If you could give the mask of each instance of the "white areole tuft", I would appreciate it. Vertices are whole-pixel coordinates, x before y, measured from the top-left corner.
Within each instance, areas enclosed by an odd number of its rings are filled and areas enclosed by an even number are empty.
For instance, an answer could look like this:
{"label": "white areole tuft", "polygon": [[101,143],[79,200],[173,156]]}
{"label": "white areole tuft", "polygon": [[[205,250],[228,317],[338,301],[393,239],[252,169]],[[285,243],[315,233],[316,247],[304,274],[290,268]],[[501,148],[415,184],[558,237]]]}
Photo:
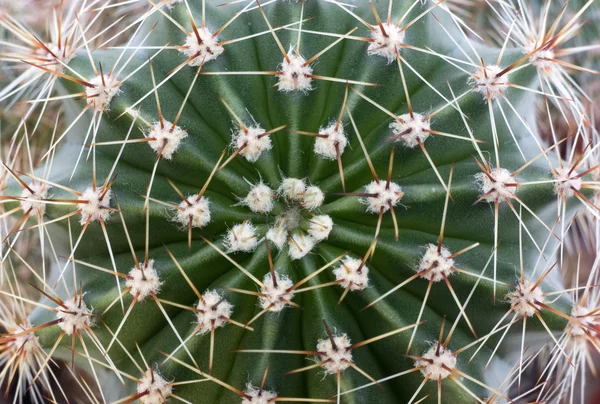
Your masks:
{"label": "white areole tuft", "polygon": [[211,329],[225,326],[233,313],[233,306],[229,301],[225,300],[221,294],[214,290],[207,290],[202,294],[202,298],[198,303],[196,307],[198,311],[196,314],[199,327],[198,334],[205,334],[211,331]]}
{"label": "white areole tuft", "polygon": [[316,349],[320,356],[320,360],[322,363],[322,368],[329,374],[336,374],[348,368],[353,361],[351,350],[349,349],[351,346],[351,342],[349,338],[345,333],[340,335],[334,335],[333,340],[335,346],[329,338],[323,339],[318,341]]}
{"label": "white areole tuft", "polygon": [[151,259],[145,264],[140,262],[140,268],[136,267],[131,269],[128,275],[129,277],[126,281],[127,288],[130,288],[130,294],[137,297],[137,301],[141,301],[149,296],[158,294],[160,287],[162,283],[154,266],[155,261]]}
{"label": "white areole tuft", "polygon": [[89,220],[90,222],[99,221],[106,221],[109,217],[111,213],[110,206],[110,202],[112,194],[112,190],[104,190],[101,188],[96,188],[95,191],[92,187],[88,187],[82,194],[79,199],[87,202],[78,204],[77,207],[81,212],[80,224],[83,225]]}
{"label": "white areole tuft", "polygon": [[179,149],[181,141],[188,136],[187,132],[178,126],[174,126],[171,122],[163,120],[163,123],[157,122],[153,122],[147,137],[156,139],[148,142],[149,145],[157,154],[160,153],[163,159],[170,160],[175,152]]}
{"label": "white areole tuft", "polygon": [[379,182],[375,180],[365,186],[365,193],[370,195],[366,197],[361,197],[360,202],[367,205],[367,211],[373,213],[379,213],[382,208],[385,214],[391,207],[395,207],[400,201],[403,195],[402,191],[400,186],[393,182],[388,183],[380,180]]}
{"label": "white areole tuft", "polygon": [[246,158],[249,162],[254,163],[259,159],[263,152],[270,150],[272,147],[272,142],[269,136],[264,129],[257,125],[247,127],[241,127],[232,134],[231,147],[236,150],[240,150],[239,154]]}
{"label": "white areole tuft", "polygon": [[413,113],[413,117],[409,114],[404,114],[397,117],[397,120],[389,124],[389,128],[392,129],[393,136],[390,138],[395,142],[400,142],[410,148],[414,148],[419,145],[419,140],[422,144],[430,135],[429,131],[430,129],[430,120],[418,113]]}
{"label": "white areole tuft", "polygon": [[503,70],[499,66],[495,65],[489,65],[484,67],[479,67],[476,69],[476,73],[469,78],[469,82],[474,88],[478,92],[482,95],[484,99],[489,99],[494,100],[502,94],[508,87],[508,81],[507,74],[500,76],[497,75]]}
{"label": "white areole tuft", "polygon": [[58,324],[65,334],[69,336],[76,332],[87,329],[94,325],[93,311],[87,307],[83,299],[79,298],[75,301],[70,299],[63,302],[64,307],[61,306],[57,307],[56,317],[61,320]]}
{"label": "white areole tuft", "polygon": [[199,198],[197,194],[189,195],[184,201],[180,202],[175,214],[174,220],[185,227],[190,225],[190,217],[192,227],[202,228],[209,224],[211,220],[210,203],[209,199],[203,196]]}
{"label": "white areole tuft", "polygon": [[516,180],[507,169],[501,168],[496,168],[487,173],[480,173],[476,174],[475,179],[481,193],[482,200],[489,202],[502,202],[513,197],[518,185]]}
{"label": "white areole tuft", "polygon": [[388,63],[391,63],[397,56],[401,50],[405,36],[405,32],[399,27],[394,24],[382,23],[381,26],[377,25],[373,26],[371,33],[371,37],[372,41],[369,45],[367,51],[368,55],[375,55],[385,57],[388,59]]}
{"label": "white areole tuft", "polygon": [[20,197],[23,198],[20,202],[21,207],[24,212],[29,212],[41,218],[44,214],[46,209],[46,204],[42,201],[47,198],[48,194],[47,192],[48,188],[47,184],[41,183],[32,183],[28,185],[28,188],[24,188],[22,192]]}
{"label": "white areole tuft", "polygon": [[336,160],[339,152],[340,157],[341,156],[348,144],[348,139],[343,129],[343,125],[333,121],[328,126],[320,128],[318,134],[322,136],[315,137],[314,152],[326,159],[332,160]]}
{"label": "white areole tuft", "polygon": [[85,91],[88,102],[92,102],[93,107],[95,112],[99,112],[102,113],[109,110],[112,99],[121,92],[120,87],[120,82],[115,77],[107,75],[97,75],[87,82],[94,87],[86,87]]}
{"label": "white areole tuft", "polygon": [[300,91],[306,93],[312,89],[312,68],[308,65],[306,65],[306,60],[301,55],[297,55],[291,48],[286,57],[283,61],[280,66],[277,86],[279,90],[285,92]]}
{"label": "white areole tuft", "polygon": [[434,343],[422,356],[422,359],[415,361],[415,367],[421,368],[421,372],[424,376],[428,376],[430,380],[436,381],[439,379],[444,379],[451,375],[451,370],[456,369],[457,359],[450,350],[446,348],[441,344],[438,351],[438,344]]}
{"label": "white areole tuft", "polygon": [[228,252],[249,252],[254,250],[258,244],[257,229],[249,220],[232,227],[228,232],[224,241],[224,244]]}
{"label": "white areole tuft", "polygon": [[218,38],[212,34],[207,27],[197,28],[198,38],[195,32],[192,33],[186,38],[184,46],[180,51],[189,59],[191,59],[188,65],[194,67],[200,66],[202,63],[206,63],[216,59],[224,52],[224,48],[219,43]]}

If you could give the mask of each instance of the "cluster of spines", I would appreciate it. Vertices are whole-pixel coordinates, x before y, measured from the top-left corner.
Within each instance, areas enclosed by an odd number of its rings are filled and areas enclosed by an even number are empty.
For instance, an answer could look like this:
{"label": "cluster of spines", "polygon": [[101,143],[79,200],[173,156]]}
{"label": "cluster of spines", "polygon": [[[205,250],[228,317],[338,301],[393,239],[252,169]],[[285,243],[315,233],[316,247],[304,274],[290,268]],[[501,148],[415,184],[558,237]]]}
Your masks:
{"label": "cluster of spines", "polygon": [[[392,180],[393,150],[390,158],[390,166],[386,181],[379,178],[362,141],[350,110],[345,106],[349,90],[391,116],[389,141],[414,149],[418,145],[426,156],[447,194],[444,219],[451,190],[451,175],[447,183],[438,172],[423,143],[433,134],[471,142],[477,151],[481,172],[476,179],[482,195],[478,201],[494,204],[495,222],[498,223],[499,203],[506,203],[531,238],[529,231],[521,219],[523,208],[535,216],[534,212],[516,196],[516,189],[530,184],[519,181],[514,177],[538,158],[545,158],[552,149],[558,149],[558,144],[545,149],[540,145],[540,154],[535,159],[525,160],[523,167],[511,173],[500,164],[500,151],[495,147],[495,165],[488,163],[467,123],[468,138],[431,129],[431,118],[445,108],[455,108],[463,116],[458,101],[468,93],[479,92],[489,106],[494,141],[496,147],[496,129],[494,125],[494,107],[503,101],[520,117],[505,95],[509,88],[539,93],[547,100],[559,103],[569,98],[577,100],[568,104],[572,113],[581,116],[582,123],[584,112],[579,101],[580,96],[565,85],[568,75],[563,68],[575,67],[556,58],[570,51],[556,48],[574,35],[577,20],[592,1],[560,28],[559,18],[548,32],[539,32],[539,38],[522,44],[525,56],[515,64],[502,68],[502,54],[513,32],[523,37],[525,31],[538,30],[536,26],[522,26],[525,22],[502,5],[501,19],[510,28],[496,64],[486,66],[473,47],[476,61],[461,48],[465,59],[461,66],[470,66],[469,78],[472,89],[449,100],[442,108],[428,114],[413,112],[405,82],[403,65],[415,71],[400,53],[405,48],[432,54],[430,50],[418,49],[404,43],[404,31],[442,3],[428,7],[413,20],[395,24],[390,20],[391,2],[387,22],[382,22],[373,6],[374,17],[377,23],[371,25],[351,12],[351,6],[330,0],[372,31],[370,38],[350,37],[354,30],[339,36],[331,45],[307,60],[300,55],[300,34],[296,45],[286,52],[275,32],[282,27],[273,28],[262,8],[267,4],[250,2],[219,30],[212,34],[206,26],[203,11],[201,28],[197,28],[190,11],[192,31],[188,31],[168,14],[170,7],[182,1],[160,2],[143,15],[144,20],[157,11],[174,23],[187,35],[185,44],[178,48],[188,59],[168,75],[171,76],[187,66],[198,67],[199,74],[256,74],[257,72],[201,72],[203,65],[219,57],[227,44],[236,40],[218,42],[218,35],[242,13],[258,9],[270,29],[261,34],[271,34],[284,57],[278,71],[257,73],[276,76],[280,92],[313,90],[312,80],[328,80],[346,83],[347,89],[339,118],[320,128],[318,133],[295,131],[296,133],[316,137],[314,152],[328,159],[338,159],[342,184],[345,182],[340,157],[348,143],[341,120],[347,114],[374,178],[358,196],[368,212],[380,215],[371,247],[363,257],[353,258],[344,255],[324,265],[323,270],[340,261],[341,265],[334,270],[336,281],[348,290],[362,290],[368,284],[366,261],[374,255],[383,214],[390,211],[396,224],[395,209],[404,194],[401,187]],[[592,319],[597,309],[589,308],[591,284],[570,314],[562,314],[547,304],[544,297],[565,294],[567,291],[543,293],[539,284],[556,266],[548,265],[539,277],[527,280],[521,264],[521,277],[507,296],[513,321],[502,325],[503,318],[490,333],[454,353],[447,349],[452,330],[444,343],[442,327],[439,340],[421,356],[414,357],[415,370],[420,370],[425,380],[414,394],[412,402],[429,378],[439,381],[450,377],[463,388],[459,378],[473,379],[456,368],[456,355],[473,346],[481,346],[492,336],[500,332],[505,336],[515,319],[522,319],[524,336],[527,318],[535,316],[545,325],[540,313],[543,309],[558,313],[570,322],[565,335],[580,340],[595,341],[597,325]],[[90,153],[95,163],[95,148],[103,143],[96,140],[102,116],[109,110],[112,99],[120,94],[120,86],[148,63],[151,69],[151,58],[131,73],[119,79],[132,57],[118,69],[116,63],[106,75],[100,64],[96,69],[84,29],[78,20],[70,23],[71,36],[81,32],[79,47],[86,50],[92,62],[94,77],[85,79],[75,72],[72,76],[64,69],[76,47],[59,40],[50,46],[26,37],[31,46],[45,52],[50,64],[28,62],[29,72],[43,71],[43,77],[60,77],[85,86],[84,91],[67,97],[51,97],[47,87],[33,101],[34,107],[61,98],[86,98],[86,106],[78,116],[55,140],[54,137],[46,155],[48,161],[57,146],[87,110],[93,111],[93,119],[81,150],[82,155],[89,135],[91,137]],[[48,204],[73,204],[76,210],[59,219],[67,219],[78,214],[83,229],[72,247],[68,263],[87,264],[74,259],[76,249],[89,223],[99,222],[110,251],[110,241],[105,226],[113,212],[120,209],[111,207],[113,175],[117,160],[102,186],[97,186],[94,172],[91,186],[79,192],[33,175],[33,167],[27,176],[30,183],[4,163],[5,176],[17,180],[23,189],[20,195],[6,197],[5,201],[17,201],[23,217],[5,234],[9,247],[2,260],[7,258],[29,216],[39,218],[38,228],[44,228],[45,206]],[[275,235],[279,226],[295,228],[296,220],[285,219],[285,212],[266,234],[264,241],[269,256],[270,270],[261,282],[227,255],[236,251],[253,251],[259,242],[256,228],[249,221],[234,225],[225,236],[222,250],[207,239],[204,240],[246,274],[261,288],[256,294],[264,311],[278,311],[291,304],[294,292],[321,270],[294,284],[288,277],[279,275],[273,267],[269,249],[270,241],[280,249],[288,241],[291,258],[302,258],[324,231],[313,230],[334,225],[325,216],[313,216],[306,240],[303,232]],[[373,84],[345,79],[315,75],[310,64],[343,39],[367,41],[369,55],[397,61],[407,99],[408,113],[398,116],[387,110],[355,87]],[[185,196],[173,185],[175,191],[182,199],[178,204],[168,204],[175,211],[173,219],[184,227],[203,227],[211,222],[209,199],[204,195],[213,174],[223,169],[238,154],[252,163],[271,147],[270,134],[286,128],[280,127],[267,131],[258,125],[247,126],[226,103],[222,100],[235,119],[231,147],[233,151],[224,162],[225,149],[213,172],[199,194]],[[170,160],[187,132],[176,125],[195,82],[193,82],[173,122],[168,122],[162,116],[156,83],[152,74],[154,89],[124,111],[133,116],[132,129],[138,119],[147,125],[145,138],[129,142],[128,137],[118,144],[146,142],[157,154],[153,175],[160,160]],[[588,163],[594,155],[594,149],[577,157],[571,156],[565,167],[559,155],[559,167],[553,167],[554,179],[545,181],[553,184],[560,203],[577,196],[588,210],[597,216],[598,209],[581,191],[584,188],[596,189],[598,184],[583,178],[598,168]],[[94,268],[114,275],[119,286],[119,278],[125,278],[125,290],[114,302],[115,305],[127,291],[135,297],[106,350],[118,341],[118,333],[136,302],[152,297],[163,311],[161,304],[168,304],[157,297],[161,285],[153,260],[148,257],[148,243],[145,257],[140,263],[133,252],[134,267],[128,275],[119,274],[111,257],[113,268]],[[255,185],[241,202],[254,212],[269,213],[270,199],[280,195],[292,201],[289,216],[297,214],[297,208],[318,209],[324,198],[318,187],[308,185],[302,179],[284,178],[280,189],[250,195],[260,184]],[[44,294],[58,305],[54,309],[56,320],[43,326],[57,325],[63,330],[59,339],[66,335],[81,338],[81,332],[91,333],[92,311],[83,302],[83,292],[72,286],[73,300],[62,300],[45,289],[52,290],[43,277]],[[350,350],[367,343],[352,345],[345,334],[333,334],[325,323],[328,338],[319,341],[313,355],[321,358],[320,364],[328,372],[338,374],[338,401],[344,393],[339,391],[339,374],[350,365],[378,384],[353,363]],[[468,249],[452,254],[442,244],[444,225],[442,227],[438,245],[428,245],[414,277],[393,289],[396,290],[417,276],[430,281],[426,297],[433,282],[445,281],[452,291],[448,276],[457,269],[452,260]],[[215,330],[231,320],[232,306],[216,291],[197,292],[198,332],[210,332],[213,339]],[[137,394],[132,397],[147,403],[159,402],[169,397],[177,398],[172,389],[177,383],[168,382],[146,364],[139,377]],[[547,84],[552,84],[557,90],[541,85],[542,92],[511,83],[508,74],[527,65],[536,67]],[[237,389],[244,403],[277,401],[277,394],[263,389],[266,372],[259,390],[250,385],[243,392],[232,386],[224,386],[235,392]],[[159,116],[154,120],[146,120],[135,109],[147,96],[155,95]],[[559,353],[557,356],[571,358],[570,350],[581,345],[567,345],[567,339],[557,341],[548,329]],[[74,195],[74,200],[53,199],[49,192],[52,187],[60,187]],[[146,212],[149,212],[149,202],[168,203],[151,199],[153,176],[144,196]],[[11,333],[5,345],[14,345],[15,340],[38,328]],[[494,276],[493,279],[472,273],[481,280],[493,282],[495,289],[497,257],[494,249],[493,258]],[[528,364],[523,345],[517,374],[519,382],[523,367]],[[212,350],[208,374],[195,367],[198,374],[220,384],[227,385],[209,376],[212,370]],[[22,343],[34,353],[41,349],[32,337]],[[462,316],[469,322],[464,310],[467,303],[456,300],[462,315],[455,321],[452,331]],[[57,341],[32,381],[38,378],[58,344]],[[413,328],[413,338],[420,323],[385,334],[381,338]],[[565,238],[565,209],[560,209],[562,228],[559,237]],[[496,398],[505,398],[505,395],[485,386]],[[555,235],[555,227],[551,228],[538,219],[551,235]],[[457,62],[440,54],[433,54],[455,65]],[[301,33],[304,2],[297,30]],[[15,299],[26,301],[17,294],[4,293]],[[583,138],[584,129],[577,131],[576,138]],[[14,26],[9,18],[2,21],[7,26]],[[548,369],[550,373],[560,366],[556,363]],[[136,50],[142,49],[147,35]],[[114,367],[107,355],[107,366]],[[189,281],[182,268],[177,264],[182,274]],[[61,269],[60,281],[67,267]],[[101,345],[95,336],[89,338]],[[83,356],[92,361],[87,351]],[[461,21],[451,13],[453,21]],[[179,362],[172,353],[169,358]],[[529,124],[522,122],[530,133]],[[493,234],[498,235],[497,224]]]}

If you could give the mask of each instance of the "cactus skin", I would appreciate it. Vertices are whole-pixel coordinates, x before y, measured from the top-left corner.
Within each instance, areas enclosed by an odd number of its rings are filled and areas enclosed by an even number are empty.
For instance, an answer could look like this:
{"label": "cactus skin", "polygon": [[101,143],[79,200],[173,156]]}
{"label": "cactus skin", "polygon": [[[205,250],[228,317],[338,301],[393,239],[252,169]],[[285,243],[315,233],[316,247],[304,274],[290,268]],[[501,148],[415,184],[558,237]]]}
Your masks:
{"label": "cactus skin", "polygon": [[[279,313],[268,313],[255,322],[253,333],[230,324],[215,331],[214,377],[240,389],[249,381],[258,386],[265,368],[269,365],[268,389],[289,397],[326,398],[336,394],[335,376],[324,377],[316,369],[287,376],[285,372],[312,364],[301,355],[234,353],[239,349],[314,350],[319,339],[327,338],[321,319],[356,343],[416,322],[428,282],[419,278],[363,312],[362,308],[414,274],[427,244],[437,242],[446,194],[421,150],[385,142],[392,119],[350,91],[348,105],[380,179],[386,176],[391,148],[396,148],[392,180],[401,186],[404,195],[396,210],[401,237],[396,242],[391,217],[386,212],[374,256],[369,263],[370,288],[351,293],[338,305],[343,289],[336,285],[299,294],[294,299],[303,309],[288,307]],[[350,257],[361,259],[373,240],[377,219],[356,197],[335,195],[343,190],[336,163],[313,155],[314,138],[283,132],[270,135],[274,147],[253,164],[238,156],[214,176],[205,194],[210,199],[211,221],[204,229],[194,229],[191,251],[187,244],[187,232],[172,220],[171,210],[150,201],[150,255],[162,281],[159,298],[190,307],[199,301],[167,253],[166,247],[176,258],[199,292],[222,287],[256,290],[253,282],[199,237],[206,237],[223,249],[222,240],[227,229],[248,219],[257,227],[261,240],[277,215],[254,214],[248,207],[235,205],[250,189],[244,178],[255,184],[261,179],[274,190],[285,177],[306,178],[326,193],[325,203],[317,211],[334,219],[333,231],[307,255],[297,261],[272,246],[276,268],[296,282],[346,251]],[[279,92],[273,76],[222,76],[200,75],[178,124],[189,133],[171,160],[160,161],[150,197],[175,204],[182,201],[167,182],[168,178],[186,195],[200,191],[231,137],[232,118],[217,96],[221,96],[248,125],[253,119],[266,130],[289,124],[288,129],[315,132],[339,114],[346,85],[313,80],[314,89],[305,94]],[[425,146],[445,182],[453,163],[454,171],[443,245],[454,253],[478,241],[481,245],[456,259],[458,267],[480,274],[494,247],[494,216],[489,203],[473,204],[481,195],[474,178],[480,171],[472,157],[476,153],[471,142],[431,135]],[[315,74],[382,84],[357,89],[400,116],[408,111],[397,65],[377,56],[367,56],[365,42],[344,40],[314,63]],[[146,144],[127,144],[117,167],[112,193],[117,196],[138,260],[144,256],[146,221],[143,200],[157,154]],[[135,305],[119,335],[120,342],[133,354],[138,343],[148,363],[159,363],[180,343],[156,304],[149,298]],[[270,34],[228,46],[224,54],[203,66],[203,71],[275,71],[283,57]],[[377,380],[414,366],[405,356],[412,329],[353,352],[355,364]],[[123,140],[132,122],[129,116],[114,119],[153,88],[147,65],[126,82],[102,118],[97,142]],[[434,284],[410,353],[421,356],[437,338],[443,318],[451,325],[459,311],[444,282]],[[80,123],[59,147],[51,180],[81,192],[91,185],[92,162],[81,163],[73,178],[69,180],[88,124]],[[433,56],[403,48],[402,56],[438,90],[450,98],[446,79],[457,96],[470,89],[466,74]],[[508,309],[504,297],[511,288],[497,284],[495,304],[491,282],[482,282],[465,310],[479,337],[487,334]],[[497,280],[514,285],[519,263],[519,222],[504,203],[500,209]],[[408,402],[424,379],[419,371],[343,397],[343,403],[385,403]],[[304,17],[317,17],[305,23],[302,29],[343,34],[360,24],[336,5],[312,0],[305,4]],[[78,281],[82,282],[86,305],[99,314],[118,296],[114,276],[78,265]],[[350,146],[342,156],[347,191],[360,192],[373,178],[346,113],[343,120]],[[417,47],[433,46],[441,54],[459,57],[458,50],[429,15],[408,28],[405,41]],[[487,103],[475,91],[458,101],[477,139],[488,142],[479,146],[492,156],[494,151]],[[163,116],[169,119],[175,116],[197,68],[186,67],[159,89]],[[77,260],[107,268],[112,266],[99,224],[90,224],[76,251]],[[521,187],[517,195],[550,225],[555,220],[556,200],[551,183]],[[240,397],[213,382],[176,386],[174,394],[198,403],[235,402]],[[112,213],[106,224],[118,271],[127,274],[134,265],[118,214]],[[443,106],[445,102],[405,67],[408,89],[414,111],[427,113]],[[515,171],[524,162],[496,107],[496,121],[502,167]],[[232,319],[245,324],[260,310],[255,296],[222,291],[234,308]],[[261,280],[268,271],[266,248],[263,240],[252,253],[238,253],[230,256]],[[221,35],[229,40],[267,29],[257,10],[243,15]],[[277,2],[264,8],[273,26],[299,21],[300,4]],[[468,137],[458,111],[447,107],[433,122],[433,129]],[[184,35],[160,14],[151,37],[160,44],[181,44]],[[168,49],[152,60],[158,82],[184,60],[184,56]],[[96,147],[96,175],[102,183],[119,152],[120,146]],[[183,339],[195,328],[195,315],[190,311],[164,306]],[[458,368],[478,379],[496,340],[494,336],[471,364],[459,358]],[[520,145],[530,159],[539,153],[529,134],[513,113],[507,115]],[[219,8],[211,0],[206,4],[207,25],[213,30],[227,22],[236,6]],[[209,335],[195,336],[187,346],[204,372],[208,367]],[[160,374],[168,380],[195,380],[199,376],[172,360],[160,367]],[[519,181],[537,181],[553,175],[541,158],[518,175]],[[310,56],[331,43],[333,39],[304,32],[301,53]],[[466,300],[477,279],[458,274],[450,279],[462,304]],[[462,318],[448,347],[453,351],[475,340]],[[506,94],[518,112],[526,113],[534,95],[510,88]],[[444,402],[469,402],[473,399],[455,384],[444,382]],[[124,317],[118,302],[101,318],[114,333]],[[368,380],[350,369],[342,374],[342,392],[362,385]],[[119,369],[138,374],[116,343],[109,352]],[[51,348],[62,330],[55,325],[38,332],[42,346]],[[536,72],[529,66],[510,76],[511,82],[530,87]],[[524,211],[524,222],[541,243],[549,233]],[[141,116],[154,121],[159,114],[152,96],[141,103]],[[69,64],[87,78],[93,74],[84,53]],[[95,51],[94,60],[110,67],[120,51]],[[531,267],[539,255],[534,246],[524,239],[525,268]],[[45,215],[51,220],[72,211],[68,205],[49,205]],[[541,313],[553,331],[563,330],[565,322],[556,315]],[[436,385],[431,381],[420,391],[426,402],[436,402]],[[183,24],[189,23],[184,5],[178,4],[168,13]],[[30,318],[33,325],[54,319],[52,314],[38,309]],[[277,31],[284,46],[295,41],[297,31]],[[507,66],[522,56],[519,50],[507,50],[502,63]],[[308,284],[319,284],[336,280],[329,269]],[[478,48],[485,60],[496,61],[498,49]],[[138,52],[128,70],[142,64],[151,53]],[[106,346],[112,338],[100,324],[94,329]],[[374,19],[367,6],[354,11],[370,21]],[[490,393],[470,382],[471,389],[482,398]],[[57,237],[66,232],[65,220],[53,228]],[[199,3],[189,2],[196,21],[201,12]],[[81,87],[65,82],[66,92],[81,91]],[[69,103],[74,118],[82,104]],[[406,4],[395,8],[394,17],[404,14]],[[82,226],[72,220],[73,235],[78,235]],[[69,195],[58,189],[52,189],[54,198]],[[443,10],[436,15],[451,28]],[[131,294],[124,297],[125,310],[132,302]],[[190,363],[182,349],[176,357]],[[131,138],[141,136],[136,124]]]}

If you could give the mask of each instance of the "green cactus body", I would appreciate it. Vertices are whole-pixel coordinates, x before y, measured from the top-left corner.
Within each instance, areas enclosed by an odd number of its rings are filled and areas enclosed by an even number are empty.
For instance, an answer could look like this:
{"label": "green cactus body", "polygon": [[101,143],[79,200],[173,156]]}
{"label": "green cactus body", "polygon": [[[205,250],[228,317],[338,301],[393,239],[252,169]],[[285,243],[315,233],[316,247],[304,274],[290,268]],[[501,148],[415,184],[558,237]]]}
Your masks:
{"label": "green cactus body", "polygon": [[[472,402],[471,393],[483,400],[496,394],[486,386],[497,387],[509,373],[502,359],[516,349],[505,341],[494,350],[504,331],[494,327],[515,302],[506,297],[520,281],[520,249],[526,279],[534,283],[551,265],[538,248],[551,256],[558,239],[548,230],[556,221],[556,194],[552,183],[528,184],[552,178],[553,160],[542,153],[536,137],[529,105],[537,94],[506,86],[506,81],[529,88],[537,74],[532,66],[497,75],[523,56],[520,49],[505,49],[499,69],[493,71],[500,49],[476,47],[487,66],[477,74],[461,51],[474,56],[452,18],[440,5],[400,30],[428,9],[416,6],[395,26],[412,4],[392,5],[392,24],[385,25],[387,7],[375,6],[388,31],[385,45],[359,40],[382,34],[371,9],[311,0],[305,3],[269,2],[260,8],[246,3],[221,7],[207,1],[203,27],[201,2],[188,2],[199,32],[195,34],[184,3],[152,13],[118,63],[132,57],[124,71],[106,74],[123,52],[117,49],[92,52],[96,70],[102,65],[106,88],[123,83],[97,96],[101,78],[85,89],[95,119],[81,118],[56,148],[50,180],[82,194],[81,213],[56,223],[53,234],[62,238],[64,261],[61,297],[67,299],[82,288],[85,305],[68,312],[82,314],[74,327],[92,328],[113,364],[86,338],[90,356],[139,380],[126,382],[126,392],[146,404],[177,400],[171,394],[193,403],[267,403],[278,397],[336,400],[338,371],[342,403],[392,403],[437,400],[438,376],[445,403]],[[527,328],[549,336],[537,317],[541,315],[550,330],[562,331],[567,321],[532,301],[514,305],[510,318],[528,318]],[[38,331],[41,345],[49,350],[64,333],[59,350],[70,356],[71,330],[62,322]],[[68,66],[85,78],[95,77],[85,51],[80,51]],[[48,221],[74,211],[72,204],[49,204],[43,212]],[[57,314],[39,307],[31,316],[33,326],[54,320]],[[86,102],[68,102],[68,114],[74,122]],[[438,348],[438,362],[432,361],[441,328],[449,344]],[[52,185],[51,198],[73,198],[68,191]],[[211,35],[240,10],[245,10],[215,38]],[[369,388],[357,388],[402,372],[407,373]],[[82,86],[63,80],[67,93],[80,92]],[[339,39],[337,44],[309,64],[303,63]],[[507,334],[520,341],[521,322]],[[537,291],[554,289],[549,275]],[[551,306],[568,312],[566,297]],[[96,144],[92,151],[80,153],[82,143]],[[169,18],[188,29],[189,39]],[[510,174],[539,156],[513,178]],[[493,365],[481,376],[493,351]],[[489,164],[491,173],[483,174],[480,164]],[[258,387],[268,366],[264,390]],[[437,247],[444,216],[443,241]],[[188,247],[188,224],[194,225]],[[514,190],[519,200],[504,196]],[[401,283],[403,287],[377,300]],[[84,353],[76,360],[90,364]],[[315,364],[310,370],[286,373]],[[94,171],[98,190],[91,188]],[[300,352],[239,352],[247,350]],[[259,32],[255,38],[233,41]],[[95,315],[80,313],[85,306]],[[333,346],[323,321],[330,327]],[[295,47],[302,29],[298,55]],[[372,24],[367,28],[356,16]],[[544,299],[531,291],[531,299]],[[378,339],[362,347],[359,342]],[[484,347],[469,361],[480,344]]]}

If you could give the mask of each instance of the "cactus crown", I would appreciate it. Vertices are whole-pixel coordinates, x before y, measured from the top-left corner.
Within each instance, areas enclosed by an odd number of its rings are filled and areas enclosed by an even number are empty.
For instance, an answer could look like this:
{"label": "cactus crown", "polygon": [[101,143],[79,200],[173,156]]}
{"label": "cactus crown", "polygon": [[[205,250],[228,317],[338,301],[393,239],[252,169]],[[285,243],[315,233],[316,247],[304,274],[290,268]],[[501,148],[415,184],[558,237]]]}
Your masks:
{"label": "cactus crown", "polygon": [[[27,39],[23,75],[37,79],[34,89],[14,86],[0,92],[1,99],[24,95],[33,98],[31,112],[56,101],[66,105],[37,165],[28,144],[33,135],[24,120],[14,136],[15,147],[0,172],[4,206],[18,221],[0,232],[7,246],[2,252],[3,271],[17,261],[33,272],[42,301],[36,302],[11,286],[1,293],[18,307],[0,306],[5,334],[0,341],[9,385],[18,373],[17,394],[61,401],[66,394],[54,385],[53,357],[65,356],[92,374],[91,381],[74,376],[89,401],[226,403],[263,404],[279,401],[364,403],[429,402],[506,402],[530,391],[539,400],[555,398],[561,389],[544,385],[564,372],[580,348],[597,341],[596,300],[587,297],[574,306],[567,289],[557,282],[564,240],[575,210],[595,212],[593,149],[565,160],[540,138],[532,104],[542,102],[580,121],[572,145],[588,142],[584,95],[568,82],[565,42],[573,36],[583,12],[539,25],[502,2],[494,9],[505,28],[500,46],[483,45],[450,2],[403,2],[348,4],[337,0],[235,1],[222,5],[213,1],[163,0],[106,4],[81,2],[61,18],[46,43],[30,35],[13,17],[1,17],[2,26]],[[136,12],[132,23],[104,41],[105,31],[96,34],[97,17],[128,6]],[[539,383],[521,388],[521,379],[547,340],[554,356]],[[42,262],[31,262],[13,247],[35,228],[40,232]],[[120,380],[122,387],[114,398],[102,382],[104,376]],[[510,338],[520,341],[517,356],[510,347]],[[29,167],[16,168],[23,152]],[[538,345],[525,339],[535,333]]]}

